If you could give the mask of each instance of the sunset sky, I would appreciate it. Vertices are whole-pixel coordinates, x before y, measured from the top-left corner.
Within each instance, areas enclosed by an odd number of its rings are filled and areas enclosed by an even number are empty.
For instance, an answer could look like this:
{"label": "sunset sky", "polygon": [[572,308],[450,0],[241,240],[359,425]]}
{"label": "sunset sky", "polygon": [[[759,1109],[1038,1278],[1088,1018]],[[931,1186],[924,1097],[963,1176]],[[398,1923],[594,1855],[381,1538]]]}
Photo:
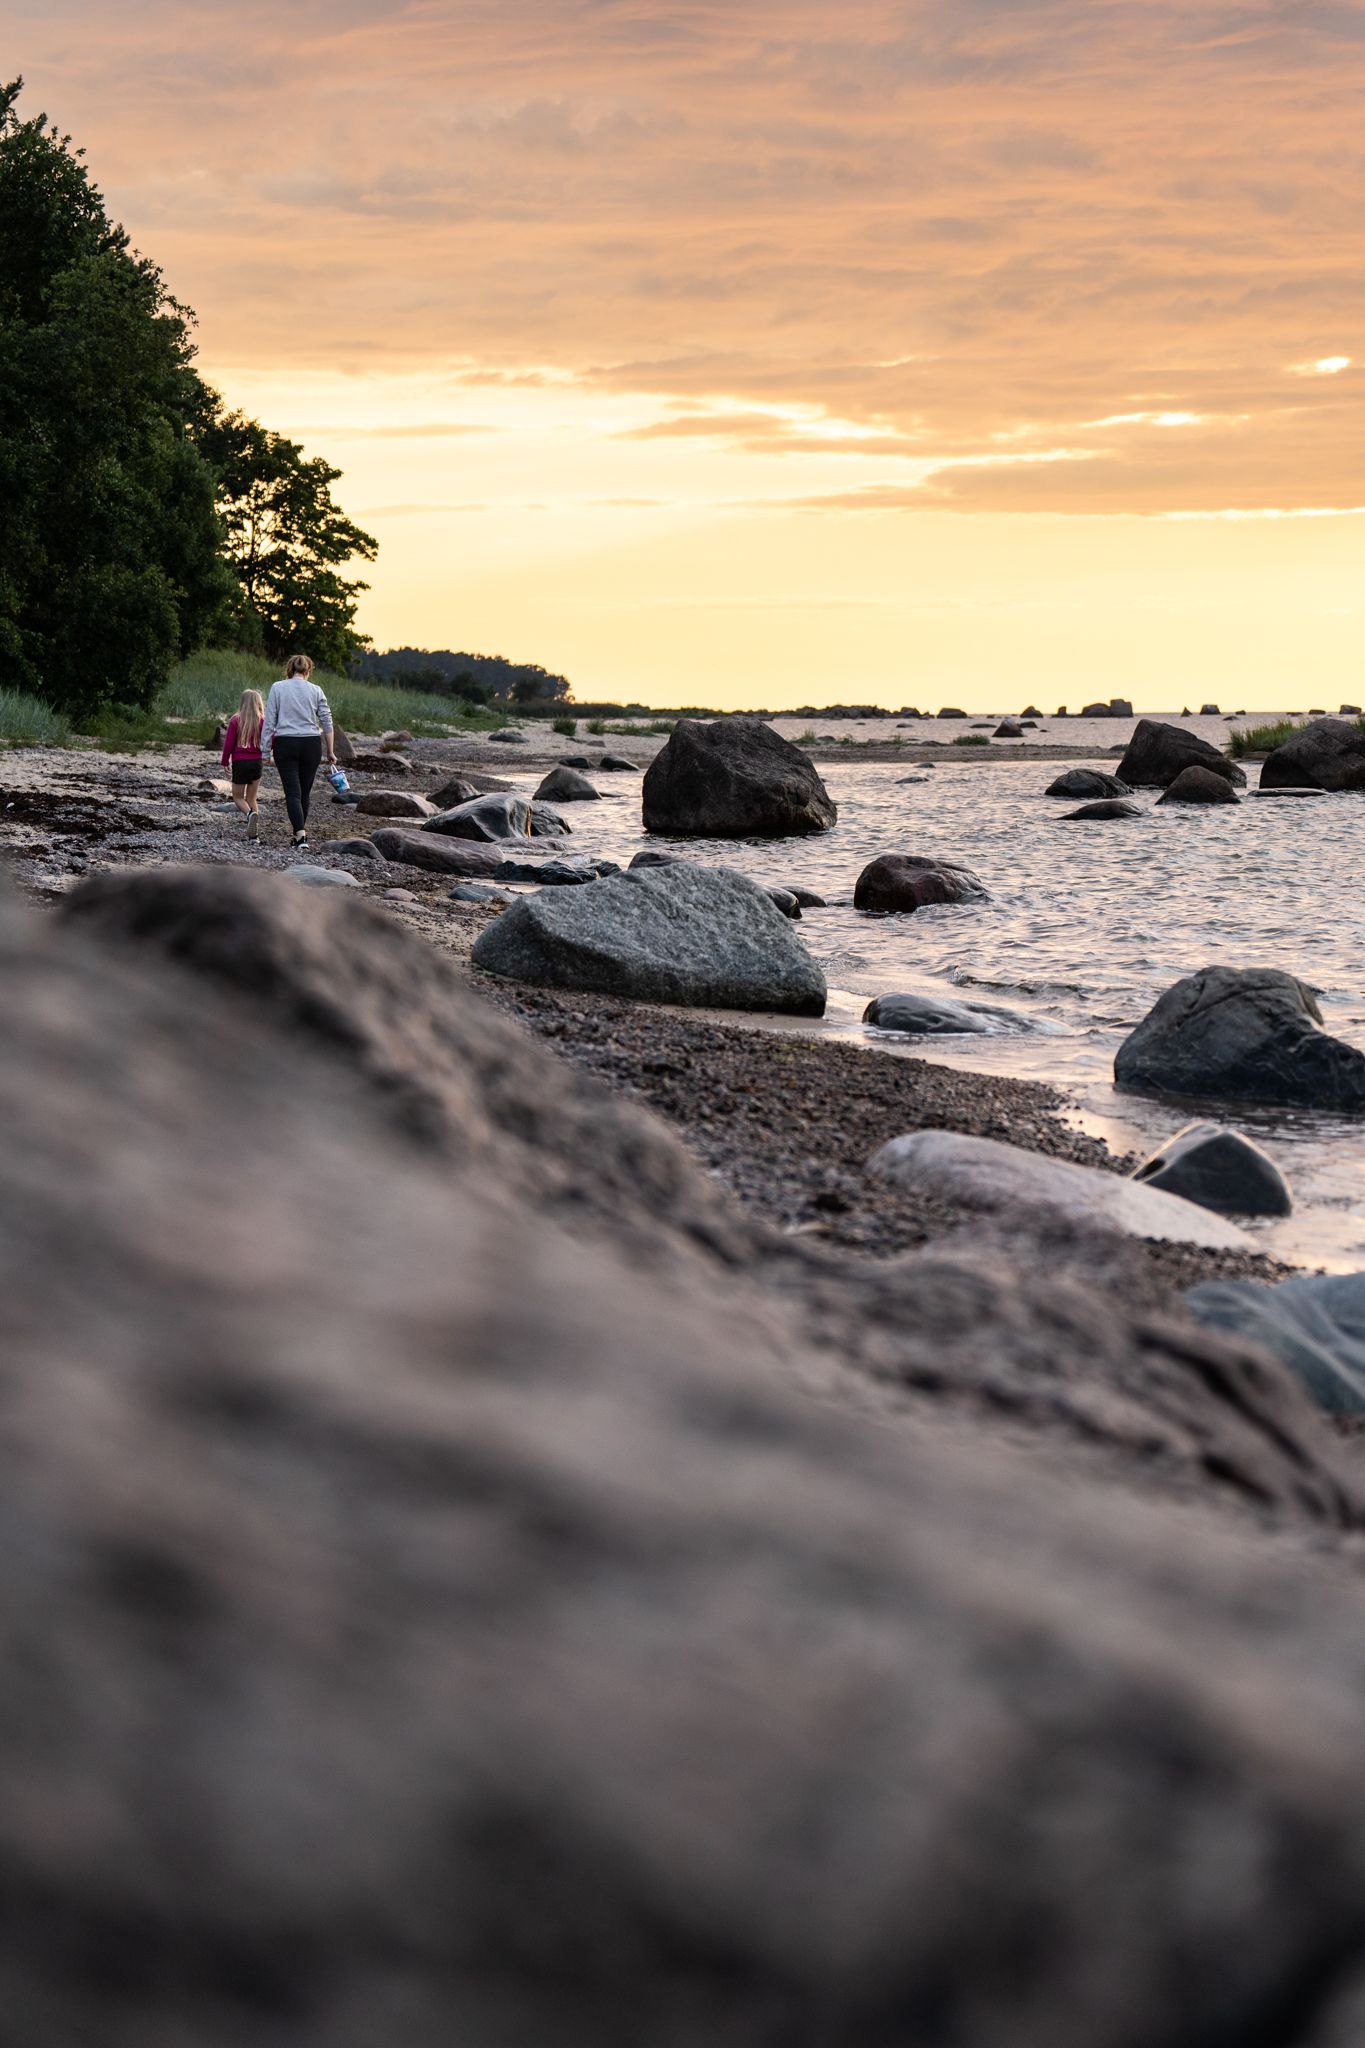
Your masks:
{"label": "sunset sky", "polygon": [[3,69],[82,143],[113,210],[199,316],[202,368],[229,398],[341,466],[343,503],[382,543],[360,622],[376,639],[497,652],[567,672],[578,696],[774,706],[845,700],[1003,710],[1125,694],[1143,707],[1304,708],[1365,701],[1365,7],[1352,0],[1043,0],[691,0],[293,0],[293,4],[9,0]]}

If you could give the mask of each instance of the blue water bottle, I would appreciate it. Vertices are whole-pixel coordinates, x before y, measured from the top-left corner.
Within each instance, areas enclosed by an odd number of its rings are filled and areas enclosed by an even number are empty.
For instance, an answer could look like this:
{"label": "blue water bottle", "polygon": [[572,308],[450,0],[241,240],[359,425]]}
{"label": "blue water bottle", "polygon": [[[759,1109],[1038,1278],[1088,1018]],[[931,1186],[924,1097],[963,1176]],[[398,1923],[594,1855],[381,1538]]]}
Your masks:
{"label": "blue water bottle", "polygon": [[343,769],[339,765],[335,765],[328,771],[328,779],[337,795],[349,793],[350,785]]}

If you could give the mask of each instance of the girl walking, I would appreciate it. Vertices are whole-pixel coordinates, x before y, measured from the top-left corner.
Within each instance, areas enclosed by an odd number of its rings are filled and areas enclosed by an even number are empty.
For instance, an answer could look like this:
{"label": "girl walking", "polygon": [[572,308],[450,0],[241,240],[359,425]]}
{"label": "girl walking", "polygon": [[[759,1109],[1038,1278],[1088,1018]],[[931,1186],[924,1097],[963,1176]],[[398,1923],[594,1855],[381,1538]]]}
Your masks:
{"label": "girl walking", "polygon": [[287,661],[285,677],[272,685],[266,702],[261,746],[266,754],[271,752],[282,782],[295,848],[308,844],[306,828],[312,785],[324,754],[329,764],[335,765],[332,715],[324,692],[311,681],[313,662],[305,655],[294,655]]}
{"label": "girl walking", "polygon": [[258,692],[248,689],[242,695],[237,712],[230,719],[225,733],[221,757],[223,766],[229,769],[234,805],[245,815],[247,839],[255,840],[260,832],[258,807],[262,760],[261,736],[264,716],[263,700]]}

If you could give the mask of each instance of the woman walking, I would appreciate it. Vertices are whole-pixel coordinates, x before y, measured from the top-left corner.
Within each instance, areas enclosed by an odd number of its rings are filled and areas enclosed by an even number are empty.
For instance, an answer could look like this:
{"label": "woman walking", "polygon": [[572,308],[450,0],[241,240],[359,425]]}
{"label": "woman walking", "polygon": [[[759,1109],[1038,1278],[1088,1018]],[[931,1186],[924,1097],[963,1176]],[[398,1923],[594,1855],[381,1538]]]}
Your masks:
{"label": "woman walking", "polygon": [[243,693],[237,711],[229,721],[224,738],[221,758],[223,767],[229,768],[233,802],[246,818],[246,837],[254,841],[259,835],[258,801],[262,766],[261,736],[265,709],[259,692],[249,689]]}
{"label": "woman walking", "polygon": [[261,746],[267,754],[271,752],[282,782],[295,848],[308,845],[306,828],[312,785],[324,754],[330,765],[335,763],[332,715],[324,692],[311,681],[313,663],[305,655],[294,655],[287,661],[285,677],[272,685],[266,702]]}

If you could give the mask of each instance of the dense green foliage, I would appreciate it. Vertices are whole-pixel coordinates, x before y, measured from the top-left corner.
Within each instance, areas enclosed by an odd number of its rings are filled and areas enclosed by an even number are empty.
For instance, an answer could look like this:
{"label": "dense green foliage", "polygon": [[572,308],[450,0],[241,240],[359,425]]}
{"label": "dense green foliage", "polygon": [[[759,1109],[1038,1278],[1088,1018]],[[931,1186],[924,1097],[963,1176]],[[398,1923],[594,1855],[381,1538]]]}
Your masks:
{"label": "dense green foliage", "polygon": [[381,653],[368,651],[358,654],[351,664],[352,672],[374,681],[441,694],[452,694],[476,702],[504,701],[523,705],[552,705],[566,701],[570,695],[569,680],[536,664],[518,664],[496,656],[402,647]]}
{"label": "dense green foliage", "polygon": [[0,688],[0,745],[62,745],[70,736],[70,725],[65,716],[37,698],[21,692]]}
{"label": "dense green foliage", "polygon": [[157,267],[130,252],[125,234],[110,221],[76,149],[41,116],[20,121],[17,83],[0,88],[0,686],[32,694],[75,716],[110,698],[135,706],[148,704],[175,659],[200,641],[223,609],[231,585],[220,556],[212,473],[192,438],[203,389],[193,370],[187,315],[169,296]]}
{"label": "dense green foliage", "polygon": [[156,266],[131,250],[73,144],[41,115],[20,119],[18,81],[0,88],[0,689],[36,697],[87,726],[105,713],[134,731],[178,660],[203,644],[237,645],[276,659],[299,647],[340,668],[361,643],[353,622],[361,583],[342,574],[348,561],[374,559],[377,543],[345,517],[330,494],[340,472],[287,439],[226,408],[195,371],[190,314],[171,297]]}
{"label": "dense green foliage", "polygon": [[305,648],[317,662],[341,669],[360,645],[353,624],[358,596],[368,585],[341,572],[351,560],[375,560],[378,543],[345,516],[330,493],[342,473],[320,457],[307,458],[300,444],[214,402],[197,435],[198,445],[215,472],[224,550],[238,582],[231,609],[231,640],[276,659]]}

